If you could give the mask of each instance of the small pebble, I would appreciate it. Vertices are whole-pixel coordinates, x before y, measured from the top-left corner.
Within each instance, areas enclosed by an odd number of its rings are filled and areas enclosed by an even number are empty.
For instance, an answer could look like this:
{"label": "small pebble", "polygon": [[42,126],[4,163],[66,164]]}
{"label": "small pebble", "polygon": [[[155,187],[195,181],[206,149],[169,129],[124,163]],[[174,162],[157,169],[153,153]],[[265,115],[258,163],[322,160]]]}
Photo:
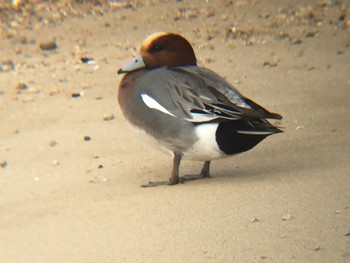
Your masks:
{"label": "small pebble", "polygon": [[89,136],[85,136],[83,137],[84,141],[91,141],[91,137]]}
{"label": "small pebble", "polygon": [[57,166],[61,163],[57,160],[53,160],[52,163],[52,165]]}
{"label": "small pebble", "polygon": [[2,168],[6,168],[8,164],[7,161],[0,161],[0,167]]}
{"label": "small pebble", "polygon": [[0,64],[0,72],[8,72],[14,70],[15,66],[12,60],[3,60],[5,61],[1,61]]}
{"label": "small pebble", "polygon": [[344,236],[350,236],[350,229],[348,232],[347,230],[344,234]]}
{"label": "small pebble", "polygon": [[293,45],[298,45],[303,43],[304,42],[300,39],[294,38],[290,40],[290,43]]}
{"label": "small pebble", "polygon": [[43,42],[39,43],[39,46],[41,50],[48,51],[57,49],[57,45],[55,41],[56,40],[49,40],[51,41]]}
{"label": "small pebble", "polygon": [[312,38],[316,36],[316,33],[314,32],[308,32],[307,34],[306,32],[305,38]]}
{"label": "small pebble", "polygon": [[72,93],[71,96],[73,98],[77,98],[81,97],[81,94],[79,93]]}
{"label": "small pebble", "polygon": [[317,246],[312,250],[316,251],[320,251],[321,249],[321,247],[319,246]]}
{"label": "small pebble", "polygon": [[98,169],[102,169],[104,167],[101,163],[99,166],[98,164]]}
{"label": "small pebble", "polygon": [[316,66],[312,65],[308,65],[307,68],[308,71],[312,71],[312,70],[316,69]]}
{"label": "small pebble", "polygon": [[275,59],[272,61],[265,61],[263,64],[264,67],[276,67],[278,65],[278,61],[279,60]]}
{"label": "small pebble", "polygon": [[29,87],[24,83],[19,83],[15,85],[14,89],[17,91],[21,91],[28,90]]}
{"label": "small pebble", "polygon": [[39,89],[34,87],[31,87],[27,89],[26,92],[32,94],[36,94],[40,92],[40,90]]}
{"label": "small pebble", "polygon": [[54,140],[52,140],[49,142],[49,146],[52,147],[56,146],[57,144],[58,143]]}
{"label": "small pebble", "polygon": [[252,217],[251,222],[259,222],[261,221],[257,218],[253,218]]}
{"label": "small pebble", "polygon": [[291,219],[292,218],[290,214],[285,214],[282,216],[282,220],[285,221],[287,221]]}
{"label": "small pebble", "polygon": [[80,59],[82,63],[88,63],[94,61],[94,59],[90,57],[81,57]]}
{"label": "small pebble", "polygon": [[105,121],[109,121],[114,119],[114,115],[110,113],[108,114],[103,115],[103,120]]}
{"label": "small pebble", "polygon": [[59,93],[62,91],[58,88],[54,88],[50,91],[49,95],[51,96]]}

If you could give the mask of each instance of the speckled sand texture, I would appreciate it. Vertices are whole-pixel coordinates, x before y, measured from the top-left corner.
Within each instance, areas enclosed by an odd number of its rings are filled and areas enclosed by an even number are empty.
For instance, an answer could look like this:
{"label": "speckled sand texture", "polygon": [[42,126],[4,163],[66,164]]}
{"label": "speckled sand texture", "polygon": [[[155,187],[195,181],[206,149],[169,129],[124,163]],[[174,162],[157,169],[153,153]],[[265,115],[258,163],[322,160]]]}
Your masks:
{"label": "speckled sand texture", "polygon": [[[114,1],[113,5],[97,0],[82,4],[77,1],[60,1],[49,5],[47,1],[23,1],[14,6],[8,1],[0,1],[0,260],[8,263],[33,262],[70,263],[127,262],[350,262],[350,2],[345,0],[283,1],[274,0],[210,1]],[[282,114],[284,118],[279,124],[286,132],[270,137],[250,152],[212,163],[212,178],[179,185],[144,189],[139,186],[151,180],[160,180],[169,177],[172,159],[145,144],[132,132],[122,116],[116,100],[116,91],[120,77],[116,73],[118,68],[128,62],[146,35],[160,30],[178,32],[188,38],[193,45],[201,66],[205,66],[225,77],[245,95],[272,111]],[[183,161],[182,174],[199,171],[202,163]]]}

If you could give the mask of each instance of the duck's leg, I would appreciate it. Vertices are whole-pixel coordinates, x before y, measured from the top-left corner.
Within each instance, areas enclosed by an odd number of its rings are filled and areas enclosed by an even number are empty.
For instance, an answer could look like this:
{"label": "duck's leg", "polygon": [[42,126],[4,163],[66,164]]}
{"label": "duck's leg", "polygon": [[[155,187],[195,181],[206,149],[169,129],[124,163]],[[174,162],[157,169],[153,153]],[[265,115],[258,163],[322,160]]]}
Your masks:
{"label": "duck's leg", "polygon": [[180,178],[183,181],[195,180],[197,179],[210,178],[210,161],[205,161],[201,170],[200,174],[193,174],[185,175]]}
{"label": "duck's leg", "polygon": [[149,182],[148,184],[140,185],[143,187],[152,187],[162,185],[174,185],[180,183],[182,183],[182,179],[179,176],[179,168],[181,160],[181,154],[177,153],[174,153],[173,164],[172,172],[171,173],[171,178],[170,176],[169,180],[165,181]]}

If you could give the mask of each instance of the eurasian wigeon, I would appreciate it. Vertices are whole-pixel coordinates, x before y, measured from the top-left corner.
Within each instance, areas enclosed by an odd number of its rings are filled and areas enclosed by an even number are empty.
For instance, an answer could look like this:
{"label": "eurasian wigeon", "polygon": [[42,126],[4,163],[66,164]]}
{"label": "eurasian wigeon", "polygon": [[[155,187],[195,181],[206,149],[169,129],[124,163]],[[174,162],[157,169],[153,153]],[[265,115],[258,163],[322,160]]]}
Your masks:
{"label": "eurasian wigeon", "polygon": [[[282,131],[267,121],[267,119],[282,119],[279,114],[270,112],[244,96],[223,78],[211,70],[197,66],[196,59],[192,46],[185,38],[178,34],[172,33],[157,33],[147,37],[140,47],[140,54],[130,63],[119,69],[118,74],[125,74],[119,85],[118,98],[121,109],[125,117],[132,125],[148,134],[163,148],[173,155],[173,165],[170,180],[150,183],[142,186],[173,185],[188,180],[210,177],[209,169],[211,160],[222,158],[250,150],[268,136]],[[204,161],[204,165],[198,175],[191,175],[179,176],[179,168],[181,159]]]}

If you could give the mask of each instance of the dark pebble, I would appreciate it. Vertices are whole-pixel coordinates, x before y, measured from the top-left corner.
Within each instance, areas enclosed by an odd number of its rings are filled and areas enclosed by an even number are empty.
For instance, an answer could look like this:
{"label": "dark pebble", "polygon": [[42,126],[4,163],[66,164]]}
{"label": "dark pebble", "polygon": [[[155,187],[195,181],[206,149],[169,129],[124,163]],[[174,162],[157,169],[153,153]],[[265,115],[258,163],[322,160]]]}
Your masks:
{"label": "dark pebble", "polygon": [[84,138],[84,141],[91,141],[91,137],[89,136],[84,136],[83,140]]}
{"label": "dark pebble", "polygon": [[39,44],[40,49],[46,51],[54,50],[57,49],[57,45],[55,41],[49,41],[47,42],[43,42]]}
{"label": "dark pebble", "polygon": [[4,161],[0,162],[0,167],[2,168],[6,168],[7,164],[8,165],[7,161]]}
{"label": "dark pebble", "polygon": [[82,63],[90,63],[88,62],[95,60],[93,58],[87,57],[81,57],[80,59]]}
{"label": "dark pebble", "polygon": [[77,98],[81,96],[80,93],[73,93],[71,94],[72,98]]}

